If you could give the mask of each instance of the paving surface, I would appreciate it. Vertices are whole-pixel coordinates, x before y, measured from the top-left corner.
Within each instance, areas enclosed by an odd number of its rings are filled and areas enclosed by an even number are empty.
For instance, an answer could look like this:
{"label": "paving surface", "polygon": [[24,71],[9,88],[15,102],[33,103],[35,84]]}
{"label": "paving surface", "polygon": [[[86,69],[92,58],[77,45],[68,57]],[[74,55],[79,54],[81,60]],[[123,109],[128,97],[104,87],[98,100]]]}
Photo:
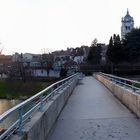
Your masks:
{"label": "paving surface", "polygon": [[100,83],[95,79],[92,77],[86,77],[80,81],[78,85],[73,92],[73,93],[64,109],[61,114],[48,140],[140,140],[140,119],[138,119],[113,96],[108,89],[107,89]]}

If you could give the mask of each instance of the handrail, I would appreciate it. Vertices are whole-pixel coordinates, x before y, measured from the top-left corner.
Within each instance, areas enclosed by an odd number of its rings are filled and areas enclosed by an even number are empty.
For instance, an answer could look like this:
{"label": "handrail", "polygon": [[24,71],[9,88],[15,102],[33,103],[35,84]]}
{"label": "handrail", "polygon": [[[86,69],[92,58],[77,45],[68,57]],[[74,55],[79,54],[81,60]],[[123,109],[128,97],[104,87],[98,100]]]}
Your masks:
{"label": "handrail", "polygon": [[140,88],[139,88],[135,85],[138,84],[140,85],[140,82],[133,80],[125,78],[119,77],[120,76],[115,76],[113,75],[100,72],[99,74],[100,74],[106,78],[112,81],[113,83],[114,81],[117,85],[117,83],[120,84],[125,87],[128,88],[132,89],[133,92],[138,92],[140,89]]}
{"label": "handrail", "polygon": [[1,115],[0,116],[0,122],[8,115],[14,111],[19,109],[20,108],[24,106],[35,99],[38,98],[38,97],[49,89],[58,84],[63,82],[64,81],[65,81],[75,76],[77,74],[75,74],[71,76],[62,80],[57,82],[53,84],[41,91],[36,94],[23,102],[19,104],[5,112]]}
{"label": "handrail", "polygon": [[[23,116],[24,114],[22,112],[23,108],[30,103],[32,103],[34,100],[39,99],[39,104],[36,106],[42,110],[43,104],[46,100],[50,98],[50,96],[52,97],[54,96],[53,91],[56,91],[71,83],[74,79],[78,78],[81,75],[78,73],[75,74],[67,78],[61,80],[57,82],[56,82],[43,90],[39,92],[33,96],[17,105],[14,107],[8,110],[1,115],[0,116],[0,123],[1,123],[8,117],[13,113],[17,111],[19,111],[19,116],[17,121],[18,121],[16,124],[9,129],[14,129],[16,127],[17,123],[19,123],[18,129],[22,132],[22,122]],[[0,134],[0,140],[3,140],[3,138],[7,137],[8,134],[5,132],[9,132],[8,128],[4,133],[3,132],[1,136]],[[53,90],[46,96],[44,96],[44,93],[47,93],[45,92],[51,90],[49,89]],[[30,110],[26,112],[27,115],[29,111],[33,109],[31,108]],[[30,117],[29,115],[28,117]]]}
{"label": "handrail", "polygon": [[131,82],[140,84],[140,82],[133,80],[121,77],[112,75],[110,74],[108,74],[100,72],[102,74],[113,78],[117,78],[121,80],[130,81]]}

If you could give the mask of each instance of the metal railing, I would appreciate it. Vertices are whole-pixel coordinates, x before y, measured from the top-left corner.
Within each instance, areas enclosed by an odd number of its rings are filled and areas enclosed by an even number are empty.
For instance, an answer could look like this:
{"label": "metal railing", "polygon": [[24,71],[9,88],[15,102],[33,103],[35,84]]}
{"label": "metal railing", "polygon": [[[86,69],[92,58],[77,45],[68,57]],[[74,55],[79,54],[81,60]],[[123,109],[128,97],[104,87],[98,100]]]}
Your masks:
{"label": "metal railing", "polygon": [[116,76],[110,74],[106,74],[101,72],[99,74],[106,78],[106,79],[110,80],[116,84],[118,84],[124,87],[133,91],[133,92],[140,93],[140,87],[139,89],[140,85],[140,82],[128,79]]}
{"label": "metal railing", "polygon": [[81,75],[78,73],[55,83],[51,85],[43,90],[39,92],[35,95],[24,101],[12,108],[5,112],[1,115],[0,116],[0,124],[4,123],[4,121],[14,114],[15,121],[11,122],[10,126],[7,127],[9,128],[3,128],[0,136],[0,140],[4,140],[9,138],[11,134],[16,133],[22,134],[23,130],[23,125],[33,116],[31,115],[37,111],[38,111],[42,112],[43,110],[44,105],[50,100],[51,100],[53,96],[57,94],[59,90],[61,90],[65,87],[69,85]]}

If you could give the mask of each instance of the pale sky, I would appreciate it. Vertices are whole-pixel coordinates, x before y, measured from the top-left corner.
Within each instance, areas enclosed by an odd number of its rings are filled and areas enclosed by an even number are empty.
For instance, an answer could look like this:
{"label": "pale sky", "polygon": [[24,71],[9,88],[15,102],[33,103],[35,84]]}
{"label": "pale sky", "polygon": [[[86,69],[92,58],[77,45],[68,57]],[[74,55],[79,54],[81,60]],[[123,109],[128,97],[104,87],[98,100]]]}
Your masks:
{"label": "pale sky", "polygon": [[27,52],[32,53],[42,53],[42,50],[46,49],[51,50],[58,50],[65,49],[68,47],[79,47],[82,45],[90,45],[96,37],[99,43],[108,43],[110,37],[115,33],[120,34],[121,21],[121,17],[126,15],[127,8],[129,9],[130,15],[134,17],[135,27],[140,25],[140,20],[139,15],[140,11],[139,2],[138,0],[0,0],[0,48],[4,48],[3,51],[4,54],[12,54],[16,52],[23,53]]}

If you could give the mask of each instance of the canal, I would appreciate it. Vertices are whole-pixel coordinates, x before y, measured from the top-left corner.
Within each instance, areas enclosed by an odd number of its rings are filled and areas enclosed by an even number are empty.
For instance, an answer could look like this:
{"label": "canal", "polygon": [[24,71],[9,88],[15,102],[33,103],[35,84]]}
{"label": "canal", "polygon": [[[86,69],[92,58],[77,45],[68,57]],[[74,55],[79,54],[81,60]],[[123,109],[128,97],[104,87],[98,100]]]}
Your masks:
{"label": "canal", "polygon": [[[17,110],[16,112],[14,112],[7,117],[4,121],[0,122],[0,133],[7,129],[18,119],[19,113]],[[24,100],[12,100],[0,99],[0,115],[2,114],[11,108],[22,102]],[[24,114],[30,110],[37,102],[37,100],[35,100],[25,106],[23,108],[23,114]]]}
{"label": "canal", "polygon": [[[20,103],[21,103],[21,100],[14,100],[0,99],[0,116],[2,114],[11,108]],[[1,131],[8,128],[12,123],[14,121],[17,119],[17,113],[15,114],[16,113],[13,114],[2,122],[0,124],[0,131]]]}
{"label": "canal", "polygon": [[20,100],[10,100],[4,99],[0,99],[0,116],[2,114],[9,109],[13,107],[21,102]]}

